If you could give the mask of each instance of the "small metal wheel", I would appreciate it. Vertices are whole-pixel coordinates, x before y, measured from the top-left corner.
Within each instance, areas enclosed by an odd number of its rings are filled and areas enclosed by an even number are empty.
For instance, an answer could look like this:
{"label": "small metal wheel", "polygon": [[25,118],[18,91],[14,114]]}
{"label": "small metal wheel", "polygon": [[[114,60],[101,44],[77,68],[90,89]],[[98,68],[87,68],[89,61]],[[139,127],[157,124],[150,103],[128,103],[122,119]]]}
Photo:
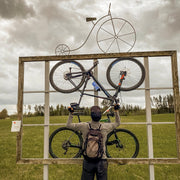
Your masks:
{"label": "small metal wheel", "polygon": [[55,54],[58,55],[69,55],[70,53],[70,48],[65,44],[59,44],[55,49]]}
{"label": "small metal wheel", "polygon": [[111,53],[128,52],[132,49],[135,43],[136,39],[136,33],[134,28],[127,20],[120,18],[113,18],[108,20],[103,23],[102,24],[98,30],[97,33],[96,37],[97,43],[100,49],[101,50],[105,53]]}

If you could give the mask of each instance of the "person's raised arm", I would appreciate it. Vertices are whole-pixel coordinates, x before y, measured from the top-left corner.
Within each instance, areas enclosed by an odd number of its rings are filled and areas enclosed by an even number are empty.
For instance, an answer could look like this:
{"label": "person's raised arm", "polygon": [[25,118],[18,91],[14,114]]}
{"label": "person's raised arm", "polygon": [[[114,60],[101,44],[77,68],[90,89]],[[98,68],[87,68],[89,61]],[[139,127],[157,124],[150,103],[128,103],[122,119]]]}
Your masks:
{"label": "person's raised arm", "polygon": [[114,105],[115,119],[115,125],[117,128],[120,124],[120,120],[119,111],[120,107],[119,104],[115,104],[117,105]]}
{"label": "person's raised arm", "polygon": [[71,128],[75,127],[74,126],[72,122],[73,118],[73,114],[74,110],[72,107],[69,107],[68,110],[69,112],[69,116],[67,122],[66,127]]}

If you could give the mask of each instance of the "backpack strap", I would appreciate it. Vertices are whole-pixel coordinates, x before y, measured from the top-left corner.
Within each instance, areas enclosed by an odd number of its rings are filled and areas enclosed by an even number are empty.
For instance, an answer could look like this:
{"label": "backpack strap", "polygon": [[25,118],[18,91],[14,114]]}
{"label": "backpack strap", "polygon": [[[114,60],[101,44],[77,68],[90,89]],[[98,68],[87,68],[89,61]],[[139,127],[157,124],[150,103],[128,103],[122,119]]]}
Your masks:
{"label": "backpack strap", "polygon": [[91,126],[91,125],[88,121],[89,127],[89,129],[93,129]]}

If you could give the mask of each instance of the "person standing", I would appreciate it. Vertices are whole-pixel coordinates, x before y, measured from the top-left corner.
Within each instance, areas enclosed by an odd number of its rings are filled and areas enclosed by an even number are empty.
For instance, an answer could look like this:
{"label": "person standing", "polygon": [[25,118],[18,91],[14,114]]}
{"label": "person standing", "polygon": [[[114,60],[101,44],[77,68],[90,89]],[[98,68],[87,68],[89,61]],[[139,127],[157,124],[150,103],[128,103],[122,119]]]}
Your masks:
{"label": "person standing", "polygon": [[[91,109],[91,122],[72,123],[74,109],[71,107],[67,109],[70,111],[68,120],[67,121],[67,127],[76,131],[80,131],[82,133],[83,141],[83,154],[84,156],[82,173],[81,180],[94,180],[95,174],[97,179],[98,180],[107,180],[107,175],[108,165],[106,153],[106,145],[105,145],[107,138],[108,133],[120,125],[120,121],[119,110],[120,106],[118,104],[114,105],[115,118],[115,122],[111,123],[100,123],[100,120],[102,115],[101,110],[99,106],[92,106]],[[97,141],[102,145],[96,146],[96,144],[92,145],[92,149],[88,150],[91,146],[90,144],[97,143],[92,141],[91,142],[88,140],[93,138],[88,138],[90,133],[89,134],[90,131],[98,135],[100,137]],[[92,157],[88,157],[89,155],[93,156],[93,152],[96,147],[99,148],[97,157],[93,158]],[[91,137],[95,136],[96,135],[92,135]]]}

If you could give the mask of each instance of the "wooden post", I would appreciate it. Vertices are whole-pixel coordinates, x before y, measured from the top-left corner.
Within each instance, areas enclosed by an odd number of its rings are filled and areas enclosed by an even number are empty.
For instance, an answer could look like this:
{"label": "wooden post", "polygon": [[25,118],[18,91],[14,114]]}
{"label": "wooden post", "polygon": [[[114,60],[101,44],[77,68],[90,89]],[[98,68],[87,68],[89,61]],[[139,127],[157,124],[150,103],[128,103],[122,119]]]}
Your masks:
{"label": "wooden post", "polygon": [[[97,80],[98,78],[98,67],[97,65],[94,69],[94,76]],[[94,96],[94,105],[96,106],[100,105],[99,104],[98,98],[95,98]],[[94,95],[98,96],[98,90],[97,92],[94,88]],[[94,63],[98,61],[97,59],[94,59]]]}
{"label": "wooden post", "polygon": [[[45,106],[44,123],[44,159],[48,159],[49,149],[49,61],[46,61],[45,64]],[[44,167],[43,180],[48,180],[48,176],[49,172],[48,170],[49,168],[47,164],[45,164]]]}
{"label": "wooden post", "polygon": [[[152,126],[151,122],[152,123],[151,107],[150,94],[150,90],[149,73],[149,66],[148,57],[144,57],[144,64],[146,72],[145,83],[145,93],[146,109],[146,120],[148,124],[147,125],[147,130],[148,146],[148,154],[149,158],[153,158],[153,139]],[[150,180],[154,180],[155,179],[154,170],[154,165],[150,164],[149,165],[149,172]]]}
{"label": "wooden post", "polygon": [[173,84],[174,104],[175,118],[176,130],[177,146],[177,151],[178,159],[180,159],[180,98],[179,93],[178,74],[177,57],[177,52],[174,52],[172,55],[171,59],[172,73]]}
{"label": "wooden post", "polygon": [[23,128],[22,130],[23,122],[23,96],[24,80],[24,62],[21,61],[21,58],[19,58],[19,67],[18,84],[18,102],[17,106],[18,116],[18,120],[21,120],[21,125],[20,132],[17,133],[17,137],[16,152],[16,160],[17,162],[21,159],[22,155],[22,136]]}

